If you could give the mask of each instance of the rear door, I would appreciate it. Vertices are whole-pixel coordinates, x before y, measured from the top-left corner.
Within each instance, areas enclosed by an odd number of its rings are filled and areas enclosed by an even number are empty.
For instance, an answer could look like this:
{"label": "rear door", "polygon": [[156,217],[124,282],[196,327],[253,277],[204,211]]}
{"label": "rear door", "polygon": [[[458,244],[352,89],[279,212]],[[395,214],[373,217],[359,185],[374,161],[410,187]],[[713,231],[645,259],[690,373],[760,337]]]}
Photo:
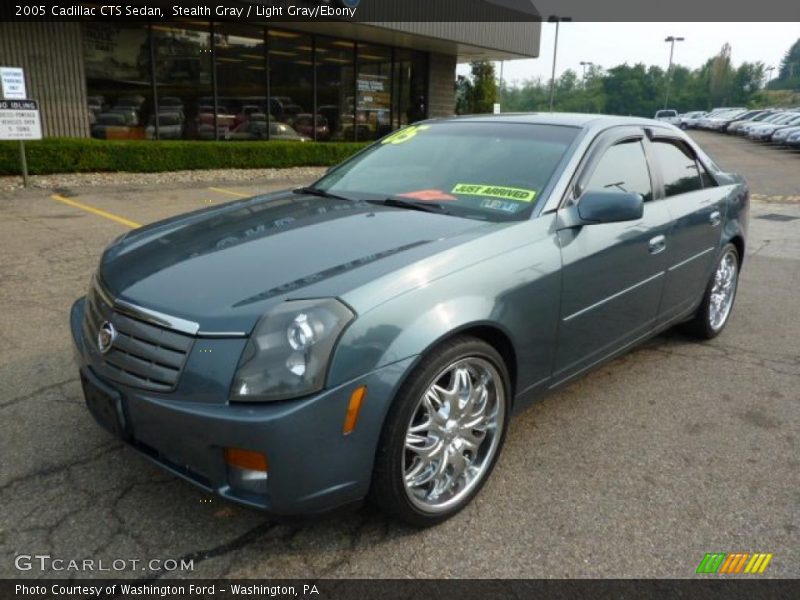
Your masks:
{"label": "rear door", "polygon": [[728,189],[718,186],[713,178],[698,159],[690,145],[676,137],[655,135],[646,145],[658,182],[656,193],[671,215],[673,222],[664,256],[666,263],[666,277],[659,321],[668,321],[693,309],[703,295],[721,238],[721,227],[724,217],[724,199]]}
{"label": "rear door", "polygon": [[[585,369],[617,350],[648,334],[653,328],[662,292],[665,264],[663,251],[667,247],[671,218],[662,201],[654,200],[652,181],[643,145],[645,132],[640,128],[614,128],[602,136],[595,144],[573,187],[578,193],[576,199],[571,198],[560,211],[563,223],[558,232],[562,258],[562,297],[557,350],[554,368],[554,382],[558,383]],[[580,195],[591,190],[618,190],[639,193],[645,200],[643,217],[635,221],[569,226],[568,215],[572,205],[580,202]]]}

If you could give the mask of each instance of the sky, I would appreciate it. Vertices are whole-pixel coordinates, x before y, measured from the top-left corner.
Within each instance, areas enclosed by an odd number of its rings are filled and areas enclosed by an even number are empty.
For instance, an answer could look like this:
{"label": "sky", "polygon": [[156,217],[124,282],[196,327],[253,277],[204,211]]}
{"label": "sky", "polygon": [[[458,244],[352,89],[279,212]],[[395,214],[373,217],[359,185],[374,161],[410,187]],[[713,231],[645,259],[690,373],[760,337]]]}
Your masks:
{"label": "sky", "polygon": [[[731,43],[733,64],[762,61],[767,66],[775,66],[772,76],[776,76],[780,61],[786,51],[800,36],[800,23],[665,23],[620,23],[568,22],[560,24],[556,70],[557,76],[570,67],[580,76],[582,72],[581,61],[590,61],[607,69],[627,61],[630,65],[641,62],[666,68],[669,60],[669,44],[663,41],[666,36],[684,37],[685,41],[675,43],[674,63],[693,68],[701,66],[709,58],[718,53],[725,42]],[[538,77],[548,81],[552,67],[555,25],[551,23],[543,23],[539,58],[504,61],[503,78],[507,83]],[[459,73],[469,73],[468,65],[459,65]],[[498,77],[501,72],[497,63]]]}

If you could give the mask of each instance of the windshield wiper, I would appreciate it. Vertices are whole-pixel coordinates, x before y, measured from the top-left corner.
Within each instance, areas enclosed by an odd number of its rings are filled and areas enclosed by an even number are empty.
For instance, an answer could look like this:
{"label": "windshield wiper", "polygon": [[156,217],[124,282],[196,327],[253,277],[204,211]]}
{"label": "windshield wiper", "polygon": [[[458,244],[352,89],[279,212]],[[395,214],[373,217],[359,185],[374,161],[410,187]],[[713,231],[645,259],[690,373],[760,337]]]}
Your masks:
{"label": "windshield wiper", "polygon": [[345,201],[354,202],[353,199],[338,195],[319,188],[313,187],[302,187],[293,190],[293,193],[298,194],[304,194],[327,198],[332,199],[344,200]]}
{"label": "windshield wiper", "polygon": [[449,215],[454,214],[449,211],[441,204],[428,201],[416,201],[390,197],[383,200],[367,200],[367,202],[389,206],[442,214]]}

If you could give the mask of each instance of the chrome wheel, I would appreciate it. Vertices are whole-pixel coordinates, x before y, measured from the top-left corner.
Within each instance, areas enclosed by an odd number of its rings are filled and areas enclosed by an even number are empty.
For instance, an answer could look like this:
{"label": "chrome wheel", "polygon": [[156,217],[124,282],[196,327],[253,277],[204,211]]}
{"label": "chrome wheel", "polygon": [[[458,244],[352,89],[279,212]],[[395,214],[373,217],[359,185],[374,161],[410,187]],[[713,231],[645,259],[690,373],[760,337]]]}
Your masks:
{"label": "chrome wheel", "polygon": [[426,513],[444,512],[456,505],[478,485],[491,466],[499,445],[506,416],[506,403],[503,381],[497,369],[488,360],[471,356],[454,362],[439,373],[421,397],[406,429],[402,468],[405,490],[412,504]]}
{"label": "chrome wheel", "polygon": [[731,311],[735,295],[738,276],[738,262],[736,253],[732,250],[728,250],[719,261],[715,274],[709,300],[709,308],[708,312],[709,324],[712,330],[717,331],[723,327]]}

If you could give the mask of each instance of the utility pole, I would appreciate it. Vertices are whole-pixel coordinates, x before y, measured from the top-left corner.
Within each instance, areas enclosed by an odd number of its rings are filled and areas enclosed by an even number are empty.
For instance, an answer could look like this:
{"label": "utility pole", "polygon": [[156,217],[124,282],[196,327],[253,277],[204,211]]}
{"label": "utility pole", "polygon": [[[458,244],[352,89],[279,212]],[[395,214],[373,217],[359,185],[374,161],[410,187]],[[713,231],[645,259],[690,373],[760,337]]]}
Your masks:
{"label": "utility pole", "polygon": [[667,109],[668,105],[672,72],[674,49],[675,42],[679,42],[684,41],[685,38],[681,37],[669,36],[663,41],[670,43],[670,49],[669,62],[667,72],[667,79],[664,109]]}
{"label": "utility pole", "polygon": [[767,88],[771,80],[771,73],[775,70],[775,66],[770,66],[765,69],[766,75],[766,81],[764,85],[765,89]]}
{"label": "utility pole", "polygon": [[560,17],[556,15],[553,15],[548,18],[548,21],[556,24],[555,34],[554,51],[552,65],[552,70],[550,86],[550,95],[549,108],[550,112],[553,112],[555,89],[555,82],[556,64],[559,30],[559,24],[563,21],[571,21],[572,19],[568,17]]}
{"label": "utility pole", "polygon": [[580,64],[581,65],[583,69],[582,74],[582,82],[585,89],[586,70],[587,66],[594,66],[594,63],[589,61],[581,61]]}

